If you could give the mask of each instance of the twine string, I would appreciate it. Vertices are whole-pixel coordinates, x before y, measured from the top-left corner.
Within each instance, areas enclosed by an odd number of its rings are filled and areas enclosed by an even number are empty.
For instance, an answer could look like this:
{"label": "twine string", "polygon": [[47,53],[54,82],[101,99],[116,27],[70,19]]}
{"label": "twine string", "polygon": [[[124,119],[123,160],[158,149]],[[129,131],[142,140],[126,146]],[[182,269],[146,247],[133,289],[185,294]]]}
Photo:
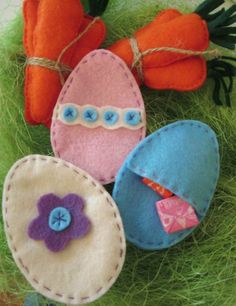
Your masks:
{"label": "twine string", "polygon": [[[129,39],[131,47],[133,52],[134,58],[131,68],[132,69],[136,68],[140,79],[143,83],[144,79],[143,68],[143,58],[148,55],[159,52],[169,52],[187,55],[192,56],[210,56],[214,58],[218,58],[222,56],[222,55],[219,49],[216,49],[204,51],[198,51],[181,49],[179,48],[167,47],[151,48],[141,52],[138,46],[137,38],[133,37]],[[56,61],[45,58],[37,57],[32,57],[28,58],[26,64],[29,65],[38,66],[42,67],[58,72],[60,79],[61,85],[63,86],[65,82],[64,73],[68,74],[72,72],[73,69],[67,65],[64,65],[62,62],[63,57],[68,50],[76,43],[80,40],[82,36],[86,34],[89,30],[96,22],[101,17],[97,17],[92,20],[84,30],[73,40],[69,44],[63,48],[58,57]]]}
{"label": "twine string", "polygon": [[131,68],[132,69],[136,68],[140,79],[143,83],[144,79],[143,68],[143,58],[146,56],[151,54],[166,51],[164,52],[169,52],[186,55],[193,56],[209,56],[213,58],[218,58],[222,56],[222,55],[219,49],[216,49],[204,51],[200,51],[188,50],[177,48],[171,47],[167,47],[151,48],[146,50],[142,52],[140,51],[138,46],[137,39],[133,37],[134,38],[130,38],[130,44],[133,52],[134,58]]}
{"label": "twine string", "polygon": [[35,57],[31,57],[27,59],[27,65],[31,65],[38,66],[50,69],[51,70],[59,72],[61,71],[62,72],[69,73],[73,70],[68,66],[63,64],[58,64],[56,61],[50,60],[46,58]]}
{"label": "twine string", "polygon": [[134,56],[134,60],[131,68],[133,69],[135,67],[137,69],[138,75],[141,81],[143,82],[144,80],[142,60],[143,55],[142,54],[139,49],[137,41],[137,39],[133,37],[131,38],[130,39],[130,43]]}
{"label": "twine string", "polygon": [[62,62],[63,57],[67,51],[85,35],[89,30],[100,18],[101,17],[97,17],[92,20],[84,30],[67,45],[63,48],[58,57],[56,61],[41,57],[31,57],[27,59],[26,63],[27,65],[38,66],[42,67],[58,72],[60,79],[61,85],[63,86],[65,82],[65,79],[64,74],[67,73],[71,73],[73,69],[67,65],[64,65]]}

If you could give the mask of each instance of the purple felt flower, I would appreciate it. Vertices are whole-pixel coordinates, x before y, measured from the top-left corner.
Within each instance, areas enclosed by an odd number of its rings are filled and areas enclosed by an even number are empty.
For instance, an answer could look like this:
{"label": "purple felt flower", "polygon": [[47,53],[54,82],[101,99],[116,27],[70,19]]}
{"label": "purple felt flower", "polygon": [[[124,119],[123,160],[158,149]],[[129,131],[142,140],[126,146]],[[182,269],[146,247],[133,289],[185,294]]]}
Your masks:
{"label": "purple felt flower", "polygon": [[53,194],[46,194],[40,198],[37,204],[38,208],[39,216],[30,223],[28,230],[29,237],[35,240],[44,240],[48,249],[54,252],[62,251],[72,239],[77,239],[81,238],[87,234],[90,228],[90,222],[83,212],[84,204],[84,200],[79,196],[75,194],[69,194],[63,198],[60,198]]}

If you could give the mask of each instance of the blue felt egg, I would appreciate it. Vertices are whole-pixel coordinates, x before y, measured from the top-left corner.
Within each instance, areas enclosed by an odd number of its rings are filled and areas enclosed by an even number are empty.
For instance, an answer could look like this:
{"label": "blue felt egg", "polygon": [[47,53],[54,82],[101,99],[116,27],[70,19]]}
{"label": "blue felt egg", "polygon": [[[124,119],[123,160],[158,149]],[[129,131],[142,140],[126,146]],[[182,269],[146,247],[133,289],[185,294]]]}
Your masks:
{"label": "blue felt egg", "polygon": [[130,153],[119,172],[117,176],[113,193],[113,197],[119,208],[124,225],[127,239],[140,248],[152,250],[167,248],[179,242],[191,233],[195,229],[192,228],[169,234],[164,230],[155,206],[157,201],[162,200],[162,197],[142,182],[143,177],[147,178],[161,185],[172,192],[183,200],[189,203],[194,209],[199,221],[203,220],[211,203],[216,187],[219,174],[219,148],[217,139],[213,130],[205,124],[198,121],[188,120],[186,121],[180,121],[166,126],[147,137]]}

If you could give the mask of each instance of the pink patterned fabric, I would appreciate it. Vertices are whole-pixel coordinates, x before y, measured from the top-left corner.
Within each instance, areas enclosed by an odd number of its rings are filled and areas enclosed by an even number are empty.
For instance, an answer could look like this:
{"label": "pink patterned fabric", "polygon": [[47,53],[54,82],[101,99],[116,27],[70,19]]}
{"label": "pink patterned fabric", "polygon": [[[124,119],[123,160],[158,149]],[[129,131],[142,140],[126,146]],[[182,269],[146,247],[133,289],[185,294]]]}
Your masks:
{"label": "pink patterned fabric", "polygon": [[156,202],[156,208],[165,231],[170,234],[175,232],[191,228],[197,226],[199,222],[198,218],[192,206],[177,196],[173,196],[173,197]]}

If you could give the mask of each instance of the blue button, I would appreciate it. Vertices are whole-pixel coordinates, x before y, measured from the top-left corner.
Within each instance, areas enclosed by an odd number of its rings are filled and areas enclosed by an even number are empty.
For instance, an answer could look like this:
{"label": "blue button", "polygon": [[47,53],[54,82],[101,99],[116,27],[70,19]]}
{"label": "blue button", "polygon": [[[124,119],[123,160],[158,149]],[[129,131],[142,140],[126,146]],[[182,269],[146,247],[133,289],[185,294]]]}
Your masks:
{"label": "blue button", "polygon": [[49,217],[49,226],[53,231],[60,232],[64,230],[70,226],[71,222],[71,215],[68,209],[67,209],[63,207],[58,207],[54,209],[53,209],[50,214]]}
{"label": "blue button", "polygon": [[79,114],[77,108],[74,106],[68,106],[63,109],[63,119],[67,122],[71,122],[75,121],[78,117]]}
{"label": "blue button", "polygon": [[115,124],[118,120],[119,118],[119,114],[117,112],[110,110],[112,111],[106,111],[103,116],[104,121],[107,125],[111,125],[110,126]]}
{"label": "blue button", "polygon": [[139,111],[131,110],[132,111],[127,111],[125,114],[125,119],[124,117],[126,124],[133,126],[134,126],[138,125],[141,121],[141,115]]}
{"label": "blue button", "polygon": [[98,118],[98,113],[96,109],[94,108],[86,108],[83,112],[83,117],[84,121],[89,122],[95,122]]}

